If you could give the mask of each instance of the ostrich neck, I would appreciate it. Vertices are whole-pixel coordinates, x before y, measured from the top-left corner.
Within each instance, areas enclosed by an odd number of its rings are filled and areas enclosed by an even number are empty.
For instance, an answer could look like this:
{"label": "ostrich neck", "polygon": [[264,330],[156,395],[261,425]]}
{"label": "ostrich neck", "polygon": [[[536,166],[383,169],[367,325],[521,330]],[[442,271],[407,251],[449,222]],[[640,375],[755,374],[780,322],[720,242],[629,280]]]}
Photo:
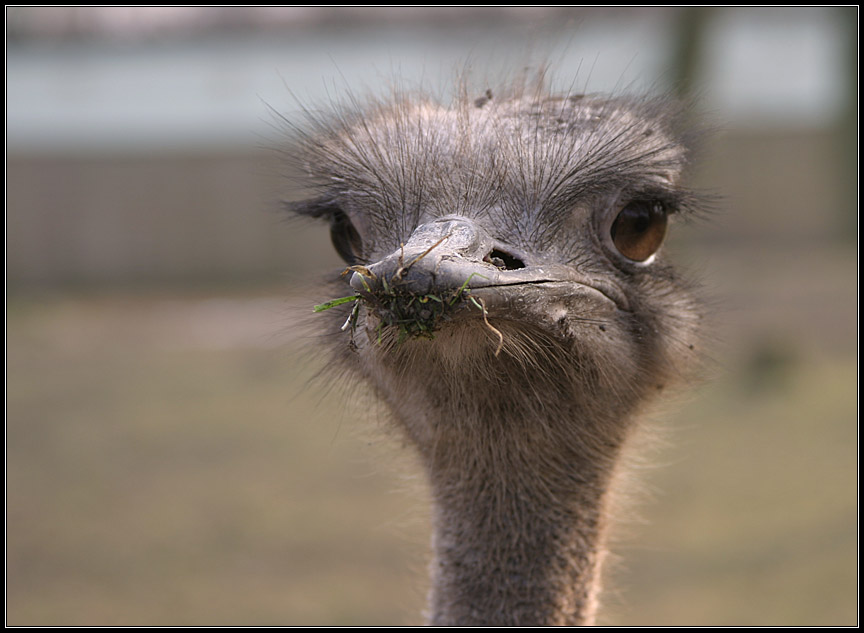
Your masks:
{"label": "ostrich neck", "polygon": [[[474,454],[458,471],[452,470],[453,462],[429,468],[435,505],[435,524],[431,624],[442,625],[573,625],[593,623],[602,553],[603,515],[607,468],[573,456],[575,461],[564,463],[548,452],[544,458],[526,463],[520,447],[503,445],[500,437],[485,455]],[[478,420],[478,424],[501,424],[501,420]]]}
{"label": "ostrich neck", "polygon": [[434,553],[430,619],[433,625],[572,625],[593,623],[603,545],[606,491],[627,425],[600,415],[585,400],[586,388],[562,380],[537,381],[526,386],[526,374],[504,366],[506,359],[498,359],[493,375],[478,371],[460,373],[443,381],[433,362],[426,365],[430,374],[418,371],[408,383],[404,371],[397,390],[387,398],[420,453],[429,476],[434,503]]}

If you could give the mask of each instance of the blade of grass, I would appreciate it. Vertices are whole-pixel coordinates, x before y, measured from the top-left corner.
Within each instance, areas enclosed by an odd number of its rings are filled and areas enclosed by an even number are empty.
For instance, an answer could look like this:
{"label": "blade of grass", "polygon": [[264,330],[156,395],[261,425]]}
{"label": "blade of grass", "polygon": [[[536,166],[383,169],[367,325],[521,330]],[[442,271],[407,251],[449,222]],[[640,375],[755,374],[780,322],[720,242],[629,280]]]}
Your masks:
{"label": "blade of grass", "polygon": [[313,311],[317,313],[317,312],[321,312],[346,303],[353,301],[355,301],[360,298],[359,294],[350,296],[339,298],[320,304],[314,306]]}

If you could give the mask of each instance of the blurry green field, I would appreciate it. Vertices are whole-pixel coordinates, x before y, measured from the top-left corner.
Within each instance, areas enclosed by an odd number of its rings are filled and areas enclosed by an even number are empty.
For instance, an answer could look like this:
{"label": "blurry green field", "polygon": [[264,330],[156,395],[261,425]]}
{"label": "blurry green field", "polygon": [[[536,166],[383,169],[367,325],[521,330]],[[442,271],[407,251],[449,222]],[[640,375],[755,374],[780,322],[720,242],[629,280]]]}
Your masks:
{"label": "blurry green field", "polygon": [[[233,296],[49,297],[12,300],[7,313],[7,622],[11,625],[220,625],[421,624],[427,584],[428,506],[422,479],[406,451],[375,422],[345,410],[363,394],[308,384],[319,365],[299,355],[300,342],[284,330],[293,300],[237,293]],[[780,337],[721,358],[717,379],[699,389],[666,423],[669,441],[645,476],[654,494],[640,504],[643,520],[616,549],[623,561],[610,584],[603,622],[618,624],[856,624],[857,612],[856,371],[853,294],[834,307],[845,315],[819,344]],[[843,298],[854,278],[854,252],[841,257],[837,270],[847,271],[834,296]]]}

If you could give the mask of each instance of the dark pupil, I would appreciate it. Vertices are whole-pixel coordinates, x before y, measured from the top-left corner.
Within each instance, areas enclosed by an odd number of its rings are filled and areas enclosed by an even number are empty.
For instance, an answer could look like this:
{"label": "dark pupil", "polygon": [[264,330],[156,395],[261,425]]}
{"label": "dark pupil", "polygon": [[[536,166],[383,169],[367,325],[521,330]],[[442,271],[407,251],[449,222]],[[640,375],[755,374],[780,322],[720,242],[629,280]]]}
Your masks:
{"label": "dark pupil", "polygon": [[649,211],[643,207],[638,210],[631,213],[630,224],[631,233],[642,233],[648,228],[651,220]]}

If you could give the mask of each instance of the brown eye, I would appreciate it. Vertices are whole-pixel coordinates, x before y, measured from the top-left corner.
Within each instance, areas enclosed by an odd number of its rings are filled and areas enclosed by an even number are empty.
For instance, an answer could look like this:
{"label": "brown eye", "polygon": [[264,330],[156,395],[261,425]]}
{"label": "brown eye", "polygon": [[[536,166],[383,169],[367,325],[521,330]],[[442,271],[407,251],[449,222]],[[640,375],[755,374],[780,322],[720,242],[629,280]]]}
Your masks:
{"label": "brown eye", "polygon": [[621,210],[611,226],[610,233],[612,241],[619,253],[628,259],[637,262],[643,262],[649,259],[659,248],[663,241],[666,232],[667,222],[667,212],[661,203],[654,201],[632,201]]}
{"label": "brown eye", "polygon": [[338,210],[332,214],[330,228],[332,244],[339,255],[345,262],[352,265],[360,262],[362,258],[362,241],[359,234],[346,214]]}

